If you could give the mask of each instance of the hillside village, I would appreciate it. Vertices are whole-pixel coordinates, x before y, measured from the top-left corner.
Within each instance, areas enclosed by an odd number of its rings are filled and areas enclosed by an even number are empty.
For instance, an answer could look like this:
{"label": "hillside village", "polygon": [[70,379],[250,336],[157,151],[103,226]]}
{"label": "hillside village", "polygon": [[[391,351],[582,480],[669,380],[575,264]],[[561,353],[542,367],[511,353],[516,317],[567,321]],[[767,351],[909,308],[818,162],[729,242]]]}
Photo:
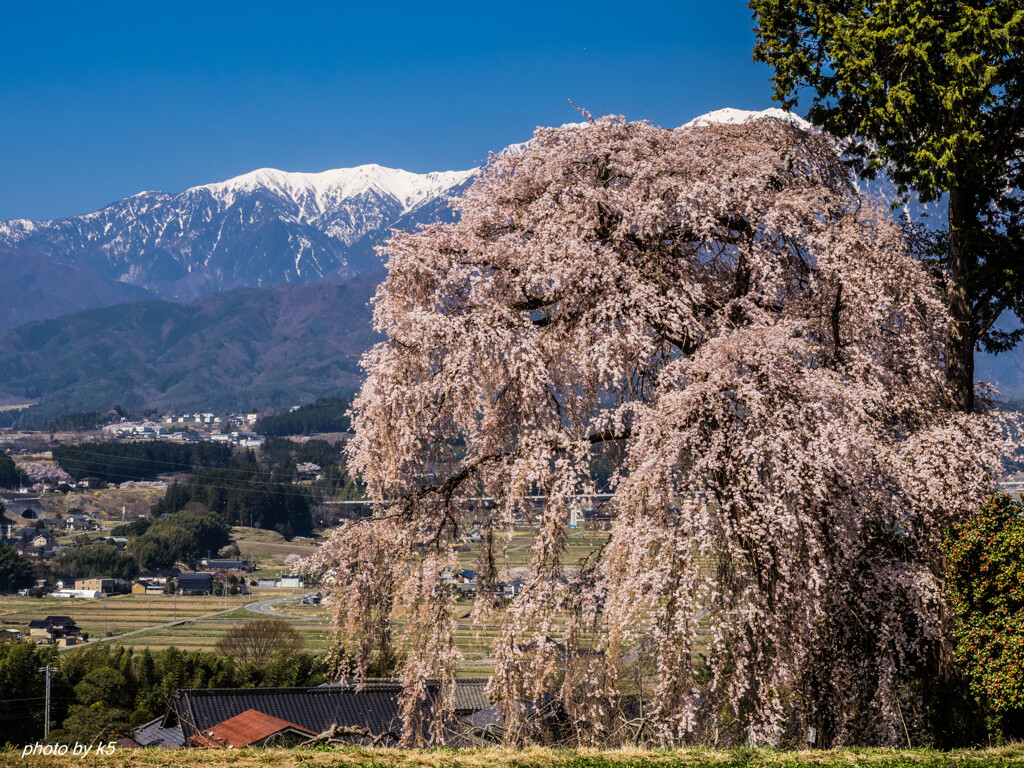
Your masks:
{"label": "hillside village", "polygon": [[[3,539],[0,543],[30,567],[23,584],[0,600],[0,642],[30,643],[38,653],[101,652],[99,664],[115,643],[148,652],[154,641],[190,646],[189,628],[217,627],[216,634],[201,642],[212,650],[230,627],[254,627],[265,621],[289,621],[306,636],[314,629],[317,650],[328,650],[322,587],[307,580],[302,568],[302,553],[310,553],[328,529],[288,539],[257,528],[234,527],[218,551],[143,568],[136,549],[145,538],[145,526],[183,514],[160,512],[161,497],[185,478],[194,485],[203,475],[177,473],[109,482],[110,476],[57,477],[60,456],[73,473],[81,455],[18,450],[27,440],[5,434],[20,483],[30,482],[24,468],[39,462],[55,470],[34,484],[0,492],[3,509]],[[382,680],[360,690],[347,686],[309,687],[301,683],[332,678],[321,671],[287,678],[301,684],[258,693],[252,689],[176,690],[160,713],[140,705],[137,716],[116,726],[119,747],[232,748],[313,743],[379,745],[398,744],[401,730],[398,706],[400,686]],[[224,445],[222,425],[241,423],[259,429],[259,418],[193,413],[156,420],[119,420],[91,432],[76,433],[80,446],[97,453],[121,450],[128,462],[133,451],[171,443],[183,423],[207,446]],[[288,450],[289,486],[315,492],[329,519],[365,512],[358,499],[331,498],[325,494],[330,467],[300,460],[324,455],[326,443],[318,438],[269,438],[257,434],[258,443],[224,446],[233,454]],[[485,692],[486,678],[460,677],[456,718],[447,726],[449,743],[469,745],[501,742],[501,716]],[[442,579],[468,608],[482,587],[474,562],[484,537],[478,522],[464,533],[465,567],[446,569]],[[523,569],[514,568],[493,586],[493,599],[509,603],[525,586]],[[606,510],[597,511],[580,553],[588,553],[610,519]],[[465,669],[472,675],[488,669],[483,647]],[[303,418],[302,409],[288,409],[289,418]],[[529,542],[528,526],[519,540]],[[583,515],[577,515],[580,532],[584,527]],[[226,611],[234,622],[217,618]],[[61,446],[73,434],[60,435]]]}

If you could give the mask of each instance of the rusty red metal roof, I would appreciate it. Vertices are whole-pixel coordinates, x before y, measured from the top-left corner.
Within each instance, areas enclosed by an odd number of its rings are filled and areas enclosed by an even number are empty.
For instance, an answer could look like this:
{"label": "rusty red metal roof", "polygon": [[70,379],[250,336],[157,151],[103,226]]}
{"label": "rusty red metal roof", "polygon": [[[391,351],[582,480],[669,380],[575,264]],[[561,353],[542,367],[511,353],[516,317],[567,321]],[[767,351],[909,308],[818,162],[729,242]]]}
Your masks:
{"label": "rusty red metal roof", "polygon": [[293,723],[253,709],[249,709],[191,737],[193,742],[202,746],[219,746],[231,748],[240,748],[261,742],[269,737],[287,730],[291,730],[311,737],[317,735],[312,731]]}

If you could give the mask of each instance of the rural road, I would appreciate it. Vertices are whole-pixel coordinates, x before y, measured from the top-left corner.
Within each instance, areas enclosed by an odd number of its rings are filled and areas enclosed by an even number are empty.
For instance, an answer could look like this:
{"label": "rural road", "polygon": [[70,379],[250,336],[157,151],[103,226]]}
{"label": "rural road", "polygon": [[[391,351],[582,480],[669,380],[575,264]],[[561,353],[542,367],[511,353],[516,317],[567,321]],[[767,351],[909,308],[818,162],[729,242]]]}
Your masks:
{"label": "rural road", "polygon": [[[162,624],[150,626],[135,630],[107,637],[92,639],[83,645],[89,645],[118,640],[135,635],[137,635],[156,630],[178,626],[220,615],[232,612],[239,606],[233,606],[230,608],[203,615],[190,617],[185,619],[175,620]],[[82,647],[81,645],[74,645],[72,646],[60,647],[60,653]]]}
{"label": "rural road", "polygon": [[291,614],[286,614],[271,610],[269,606],[290,601],[299,600],[317,593],[313,592],[303,594],[276,598],[250,603],[245,606],[247,610],[255,613],[299,621],[321,621],[322,619],[318,617],[299,616]]}
{"label": "rural road", "polygon": [[[227,609],[147,627],[107,637],[97,638],[82,645],[69,646],[59,648],[61,652],[105,642],[113,641],[157,630],[179,626],[233,612],[240,606],[235,605]],[[242,607],[252,612],[282,618],[305,621],[320,621],[315,617],[303,617],[275,612],[269,609],[270,605],[301,599],[314,593],[310,592],[298,595],[287,596],[249,603]]]}

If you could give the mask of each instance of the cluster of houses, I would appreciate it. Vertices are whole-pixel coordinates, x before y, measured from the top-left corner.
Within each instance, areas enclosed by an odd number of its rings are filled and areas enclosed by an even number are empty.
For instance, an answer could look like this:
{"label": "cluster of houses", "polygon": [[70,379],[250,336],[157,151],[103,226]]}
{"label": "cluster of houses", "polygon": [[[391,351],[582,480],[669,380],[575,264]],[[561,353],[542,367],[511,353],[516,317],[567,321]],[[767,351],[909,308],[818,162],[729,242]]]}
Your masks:
{"label": "cluster of houses", "polygon": [[258,420],[259,414],[254,412],[242,413],[234,413],[224,416],[219,416],[211,412],[170,414],[165,417],[166,424],[209,425],[234,424],[241,425],[246,424],[251,426]]}
{"label": "cluster of houses", "polygon": [[[469,569],[461,569],[453,570],[445,569],[441,575],[442,583],[466,595],[474,595],[480,590],[480,581],[476,572]],[[503,597],[507,599],[512,599],[522,591],[525,585],[525,578],[513,577],[496,583],[494,587],[494,597]]]}
{"label": "cluster of houses", "polygon": [[[205,441],[217,442],[246,447],[257,447],[263,444],[263,438],[251,431],[233,430],[225,431],[224,427],[229,426],[232,422],[222,422],[220,417],[215,417],[215,422],[204,421],[195,423],[202,432],[193,431],[191,422],[187,423],[189,430],[184,431],[153,422],[143,422],[139,423],[125,422],[106,426],[102,429],[116,440],[166,440],[176,442],[197,443]],[[167,421],[172,427],[175,423]]]}
{"label": "cluster of houses", "polygon": [[43,580],[37,581],[36,587],[21,589],[18,595],[25,596],[38,593],[48,594],[52,597],[97,599],[114,594],[152,595],[173,592],[183,595],[210,595],[216,592],[215,585],[220,583],[233,594],[249,594],[251,587],[304,589],[304,579],[300,576],[286,576],[274,579],[251,579],[255,563],[245,560],[212,558],[202,560],[200,565],[206,569],[202,571],[181,572],[175,569],[159,569],[141,573],[132,581],[110,578],[60,579],[50,586]]}
{"label": "cluster of houses", "polygon": [[[19,527],[10,519],[4,519],[0,528],[0,543],[14,547],[25,559],[36,560],[52,559],[70,546],[57,544],[57,535],[78,532],[96,531],[98,527],[95,522],[80,514],[70,514],[63,517],[45,518],[24,517],[23,520],[32,520],[31,524]],[[127,537],[111,537],[113,543],[121,550],[127,545]]]}

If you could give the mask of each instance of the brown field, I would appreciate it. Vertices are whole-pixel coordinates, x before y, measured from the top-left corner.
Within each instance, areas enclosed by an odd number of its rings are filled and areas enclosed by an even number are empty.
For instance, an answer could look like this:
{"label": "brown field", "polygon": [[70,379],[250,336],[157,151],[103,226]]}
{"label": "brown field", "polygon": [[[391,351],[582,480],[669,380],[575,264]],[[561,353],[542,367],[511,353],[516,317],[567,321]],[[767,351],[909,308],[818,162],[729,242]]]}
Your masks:
{"label": "brown field", "polygon": [[448,749],[411,750],[356,748],[304,750],[268,749],[219,750],[213,749],[172,750],[148,749],[132,750],[116,748],[112,756],[91,754],[87,757],[22,756],[22,748],[0,751],[0,768],[68,768],[85,765],[131,768],[264,768],[311,768],[371,766],[381,768],[633,768],[680,766],[709,768],[785,768],[804,765],[817,766],[892,768],[918,765],[930,768],[991,768],[1024,764],[1024,748],[1015,743],[1007,747],[956,751],[861,749],[839,750],[787,751],[745,749],[724,751],[696,748],[658,751],[638,748],[627,748],[615,750],[530,748],[518,750],[493,748],[456,750]]}

